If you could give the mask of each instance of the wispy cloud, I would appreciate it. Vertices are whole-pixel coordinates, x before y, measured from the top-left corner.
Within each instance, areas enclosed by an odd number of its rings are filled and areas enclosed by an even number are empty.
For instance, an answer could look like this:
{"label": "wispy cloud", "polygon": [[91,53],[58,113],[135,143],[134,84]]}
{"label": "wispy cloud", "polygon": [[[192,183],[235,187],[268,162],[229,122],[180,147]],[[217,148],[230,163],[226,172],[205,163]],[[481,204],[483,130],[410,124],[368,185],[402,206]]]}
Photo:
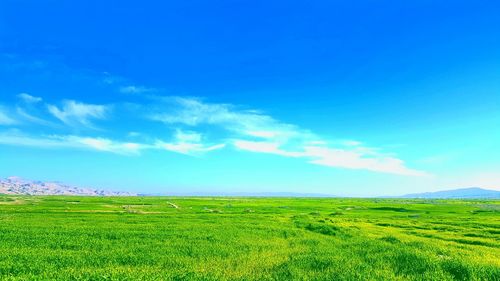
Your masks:
{"label": "wispy cloud", "polygon": [[372,153],[368,154],[360,152],[361,151],[332,148],[313,146],[305,147],[304,157],[311,158],[310,163],[319,165],[343,168],[352,169],[360,169],[378,172],[410,176],[429,176],[429,174],[425,172],[413,169],[407,168],[402,160],[388,155],[377,153]]}
{"label": "wispy cloud", "polygon": [[352,150],[336,148],[331,148],[323,146],[304,146],[298,151],[292,151],[282,148],[280,144],[276,143],[260,141],[254,141],[236,140],[234,143],[235,147],[239,149],[253,152],[273,154],[287,157],[304,158],[308,159],[308,162],[313,164],[340,168],[370,170],[370,171],[411,176],[429,176],[425,172],[407,168],[402,160],[384,154],[372,152],[368,153],[362,151],[370,151],[367,149],[356,149]]}
{"label": "wispy cloud", "polygon": [[184,154],[193,155],[199,155],[199,154],[224,148],[225,144],[224,143],[216,144],[206,144],[202,142],[202,135],[198,133],[194,132],[186,132],[181,130],[177,130],[175,134],[172,142],[166,142],[158,140],[155,144],[155,147]]}
{"label": "wispy cloud", "polygon": [[127,86],[124,86],[119,88],[119,90],[121,93],[130,94],[138,94],[152,92],[154,91],[154,89],[141,86],[138,86],[131,85]]}
{"label": "wispy cloud", "polygon": [[285,139],[301,137],[302,138],[308,138],[313,136],[308,131],[299,129],[297,126],[280,122],[270,116],[255,110],[239,110],[234,105],[224,104],[205,103],[201,99],[195,98],[168,97],[164,98],[165,104],[168,108],[167,112],[156,113],[149,115],[151,119],[169,124],[183,124],[188,126],[209,125],[213,125],[222,127],[227,130],[237,134],[268,139]]}
{"label": "wispy cloud", "polygon": [[145,148],[145,146],[141,144],[137,143],[129,142],[119,142],[104,138],[79,137],[74,136],[70,136],[65,138],[65,140],[79,144],[82,144],[91,148],[101,151],[111,152],[121,154],[138,154],[140,150]]}
{"label": "wispy cloud", "polygon": [[[203,125],[209,125],[222,128],[229,132],[229,138],[233,139],[232,143],[237,149],[251,152],[273,154],[287,157],[304,158],[309,163],[319,165],[341,168],[369,170],[369,171],[411,176],[424,176],[428,173],[406,167],[403,161],[391,155],[380,152],[376,149],[364,146],[362,142],[352,140],[342,141],[332,141],[336,146],[328,145],[329,141],[309,131],[298,126],[281,122],[270,116],[255,110],[241,110],[232,105],[208,103],[196,98],[186,98],[174,97],[165,99],[167,104],[174,104],[173,108],[169,107],[167,112],[151,114],[150,118],[171,125],[180,124],[191,127],[195,127]],[[180,146],[185,150],[191,146]]]}
{"label": "wispy cloud", "polygon": [[36,97],[26,93],[21,93],[17,95],[17,97],[26,103],[37,103],[42,101],[43,99],[40,97]]}
{"label": "wispy cloud", "polygon": [[165,150],[188,155],[200,155],[207,152],[223,148],[226,144],[214,144],[210,145],[204,144],[198,139],[187,137],[187,133],[181,133],[184,135],[171,142],[166,142],[161,140],[157,140],[153,143],[126,142],[114,140],[107,138],[70,135],[53,135],[35,136],[27,135],[18,130],[11,130],[0,133],[0,144],[7,145],[43,148],[62,148],[87,149],[104,152],[126,155],[137,155],[146,150]]}
{"label": "wispy cloud", "polygon": [[0,106],[0,125],[13,125],[18,123],[16,120],[11,117],[10,116],[10,115],[4,108]]}
{"label": "wispy cloud", "polygon": [[155,145],[156,147],[175,152],[183,154],[192,155],[198,154],[202,153],[216,150],[224,148],[226,144],[219,144],[208,146],[202,144],[196,143],[179,142],[175,143],[166,143],[162,141],[158,141]]}
{"label": "wispy cloud", "polygon": [[105,119],[107,115],[110,110],[108,106],[103,105],[87,104],[79,102],[72,100],[63,101],[62,109],[54,105],[48,105],[47,108],[52,115],[66,124],[74,126],[82,125],[88,127],[93,127],[91,120],[96,119]]}
{"label": "wispy cloud", "polygon": [[56,125],[51,122],[47,121],[43,119],[32,115],[26,112],[25,109],[24,109],[20,107],[16,107],[16,113],[20,118],[29,122],[30,123],[32,123],[45,126],[54,126]]}
{"label": "wispy cloud", "polygon": [[50,137],[35,137],[29,136],[19,133],[16,131],[9,131],[7,132],[0,133],[0,144],[18,146],[23,146],[43,148],[53,148],[70,147],[74,147],[74,145],[70,145],[66,142],[60,140],[60,138]]}
{"label": "wispy cloud", "polygon": [[[141,96],[145,101],[144,105],[137,104],[132,110],[130,106],[123,106],[122,110],[141,114],[151,120],[160,122],[175,130],[170,139],[138,132],[131,128],[122,128],[125,139],[143,140],[143,143],[114,140],[105,136],[91,137],[70,135],[66,136],[53,136],[31,137],[15,135],[3,135],[0,143],[14,145],[24,145],[44,147],[64,147],[83,148],[122,154],[137,154],[145,150],[162,150],[196,156],[231,146],[241,151],[270,154],[299,159],[311,164],[338,168],[363,170],[409,176],[427,176],[426,172],[407,167],[403,160],[394,155],[369,146],[357,140],[337,140],[320,136],[299,126],[283,122],[261,111],[242,108],[231,104],[209,103],[197,98],[175,97]],[[48,112],[64,123],[71,126],[92,128],[95,120],[108,118],[110,107],[105,105],[89,104],[72,100],[66,100],[59,106],[47,104]],[[46,124],[45,120],[28,114],[24,109],[18,107],[16,117],[36,124]],[[0,124],[12,124],[16,121],[9,116],[0,107]],[[129,88],[125,91],[140,92],[139,88]],[[22,98],[28,100],[37,98],[30,95]]]}
{"label": "wispy cloud", "polygon": [[304,152],[299,152],[287,151],[280,148],[280,144],[271,142],[259,141],[235,140],[233,143],[235,147],[241,150],[252,151],[250,152],[266,153],[284,156],[289,157],[300,157],[304,156]]}
{"label": "wispy cloud", "polygon": [[6,132],[0,133],[0,144],[8,145],[23,146],[42,148],[66,148],[89,149],[120,154],[138,154],[140,150],[144,148],[141,144],[136,143],[115,141],[104,138],[84,137],[71,135],[67,136],[60,136],[56,135],[50,136],[38,136],[36,137],[23,134],[16,131]]}

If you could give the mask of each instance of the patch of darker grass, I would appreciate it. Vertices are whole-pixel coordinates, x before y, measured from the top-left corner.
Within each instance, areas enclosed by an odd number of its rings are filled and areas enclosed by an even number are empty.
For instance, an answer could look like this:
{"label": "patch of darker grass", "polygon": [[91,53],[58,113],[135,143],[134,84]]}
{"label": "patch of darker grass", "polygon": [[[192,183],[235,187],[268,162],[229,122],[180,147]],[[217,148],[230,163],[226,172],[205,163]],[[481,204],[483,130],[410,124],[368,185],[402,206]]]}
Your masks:
{"label": "patch of darker grass", "polygon": [[500,246],[493,244],[481,241],[476,240],[458,239],[450,239],[450,241],[456,242],[462,244],[474,245],[478,245],[492,247],[496,247],[496,248],[500,247]]}
{"label": "patch of darker grass", "polygon": [[403,212],[409,212],[410,210],[404,208],[398,207],[374,207],[369,209],[376,210],[386,211]]}
{"label": "patch of darker grass", "polygon": [[273,267],[270,271],[272,273],[273,279],[274,280],[293,280],[295,279],[293,273],[290,263],[287,261]]}
{"label": "patch of darker grass", "polygon": [[463,236],[468,237],[474,237],[481,238],[488,237],[480,234],[472,233],[466,233],[464,234],[463,235]]}
{"label": "patch of darker grass", "polygon": [[333,265],[333,262],[325,257],[309,257],[305,260],[304,261],[306,266],[310,269],[323,272],[324,271]]}
{"label": "patch of darker grass", "polygon": [[304,227],[306,230],[322,234],[327,235],[335,236],[338,232],[341,229],[337,227],[332,225],[319,224],[315,224],[309,223]]}
{"label": "patch of darker grass", "polygon": [[486,229],[483,231],[493,234],[500,234],[500,230]]}
{"label": "patch of darker grass", "polygon": [[401,241],[397,238],[393,236],[385,236],[381,238],[380,239],[380,240],[394,244],[396,243],[400,243]]}
{"label": "patch of darker grass", "polygon": [[434,235],[427,233],[423,233],[414,231],[410,231],[406,233],[408,234],[420,237],[428,238],[432,238],[444,240],[444,239],[441,238]]}
{"label": "patch of darker grass", "polygon": [[493,209],[481,209],[479,210],[474,210],[470,212],[473,214],[488,213],[496,213],[500,212],[499,210]]}
{"label": "patch of darker grass", "polygon": [[375,225],[380,226],[387,227],[391,227],[407,229],[412,229],[416,227],[412,226],[409,226],[396,224],[384,223],[375,223]]}
{"label": "patch of darker grass", "polygon": [[460,262],[453,260],[446,260],[441,263],[441,268],[445,271],[449,273],[454,279],[455,280],[470,280],[471,278],[471,272],[469,268],[467,266]]}

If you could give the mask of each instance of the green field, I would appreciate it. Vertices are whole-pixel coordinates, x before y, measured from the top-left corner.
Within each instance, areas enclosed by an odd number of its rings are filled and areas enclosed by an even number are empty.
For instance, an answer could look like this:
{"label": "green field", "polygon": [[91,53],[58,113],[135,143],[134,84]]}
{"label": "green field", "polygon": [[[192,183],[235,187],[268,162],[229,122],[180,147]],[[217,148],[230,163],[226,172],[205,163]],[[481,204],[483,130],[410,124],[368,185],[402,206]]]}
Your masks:
{"label": "green field", "polygon": [[253,198],[178,198],[156,197],[40,197],[0,196],[0,280],[500,280],[500,201],[368,199]]}

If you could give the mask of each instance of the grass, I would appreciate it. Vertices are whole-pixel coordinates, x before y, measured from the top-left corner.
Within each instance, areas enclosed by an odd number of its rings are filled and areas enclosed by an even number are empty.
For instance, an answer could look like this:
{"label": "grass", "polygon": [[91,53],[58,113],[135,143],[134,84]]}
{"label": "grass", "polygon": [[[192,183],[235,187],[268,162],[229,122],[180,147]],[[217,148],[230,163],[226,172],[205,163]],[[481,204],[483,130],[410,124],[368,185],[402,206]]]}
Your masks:
{"label": "grass", "polygon": [[364,199],[245,198],[105,197],[58,197],[0,196],[0,280],[500,280],[500,201]]}

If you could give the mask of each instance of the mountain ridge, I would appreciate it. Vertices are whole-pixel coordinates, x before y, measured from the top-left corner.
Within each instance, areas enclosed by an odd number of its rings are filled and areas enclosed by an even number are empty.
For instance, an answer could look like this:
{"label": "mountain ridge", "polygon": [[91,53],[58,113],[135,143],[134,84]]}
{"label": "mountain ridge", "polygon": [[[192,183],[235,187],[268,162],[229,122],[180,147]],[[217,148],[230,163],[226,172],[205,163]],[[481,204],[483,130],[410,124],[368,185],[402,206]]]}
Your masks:
{"label": "mountain ridge", "polygon": [[[338,196],[330,194],[313,193],[275,192],[180,192],[150,193],[136,193],[89,188],[84,188],[68,185],[58,181],[50,181],[46,182],[38,180],[26,180],[19,177],[8,177],[6,178],[0,178],[0,194],[13,195],[62,195],[85,196],[184,196],[218,196],[223,197],[228,196],[251,197],[291,197],[304,198],[309,197],[323,198],[350,197],[348,196]],[[376,196],[372,198],[409,198],[432,199],[500,199],[500,191],[493,190],[476,187],[471,187],[467,188],[463,188],[444,190],[432,192],[414,193],[397,196]]]}
{"label": "mountain ridge", "polygon": [[46,182],[37,180],[28,180],[17,177],[9,177],[0,179],[0,194],[13,195],[63,195],[86,196],[135,196],[136,194],[128,192],[113,191],[91,188],[82,188],[65,184],[57,181],[50,181]]}
{"label": "mountain ridge", "polygon": [[500,199],[500,191],[493,190],[476,187],[471,187],[467,188],[462,188],[446,190],[437,191],[433,192],[415,193],[398,196],[398,198],[418,198],[441,199]]}

